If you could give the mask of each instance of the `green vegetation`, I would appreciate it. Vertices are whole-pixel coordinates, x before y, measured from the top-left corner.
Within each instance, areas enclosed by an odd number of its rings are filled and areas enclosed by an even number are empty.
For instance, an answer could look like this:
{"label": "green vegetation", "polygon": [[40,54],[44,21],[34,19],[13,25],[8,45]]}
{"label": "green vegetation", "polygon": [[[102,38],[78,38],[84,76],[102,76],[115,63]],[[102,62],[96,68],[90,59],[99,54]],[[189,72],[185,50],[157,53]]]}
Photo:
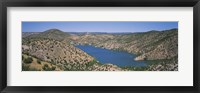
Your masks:
{"label": "green vegetation", "polygon": [[49,65],[45,64],[44,65],[42,69],[45,71],[53,71],[57,68],[55,67],[49,67]]}
{"label": "green vegetation", "polygon": [[28,50],[24,50],[23,53],[24,54],[29,55],[29,54]]}
{"label": "green vegetation", "polygon": [[22,71],[29,71],[29,66],[24,64],[22,64]]}
{"label": "green vegetation", "polygon": [[25,63],[29,64],[32,63],[33,60],[32,57],[29,57],[24,59],[24,63]]}
{"label": "green vegetation", "polygon": [[41,64],[41,62],[38,58],[37,60],[37,63],[40,64]]}
{"label": "green vegetation", "polygon": [[43,69],[43,70],[48,71],[50,71],[51,70],[47,64],[44,64]]}
{"label": "green vegetation", "polygon": [[142,67],[130,66],[124,66],[126,67],[121,67],[121,68],[133,71],[148,71],[149,67],[147,66]]}
{"label": "green vegetation", "polygon": [[52,66],[51,70],[52,69],[53,72],[56,68],[55,66]]}
{"label": "green vegetation", "polygon": [[85,67],[93,66],[95,64],[100,63],[98,62],[94,59],[94,60],[85,64],[87,66]]}
{"label": "green vegetation", "polygon": [[24,56],[22,54],[22,62],[24,60]]}

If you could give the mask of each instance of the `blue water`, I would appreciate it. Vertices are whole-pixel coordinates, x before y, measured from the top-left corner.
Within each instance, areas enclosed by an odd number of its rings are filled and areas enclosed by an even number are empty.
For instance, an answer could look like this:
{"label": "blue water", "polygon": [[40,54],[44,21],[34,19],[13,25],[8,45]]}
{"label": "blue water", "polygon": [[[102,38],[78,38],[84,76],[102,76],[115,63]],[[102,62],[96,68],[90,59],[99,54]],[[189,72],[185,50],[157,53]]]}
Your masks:
{"label": "blue water", "polygon": [[82,50],[95,58],[96,58],[96,60],[103,64],[109,63],[114,64],[118,66],[146,66],[147,64],[143,61],[139,61],[139,62],[134,60],[134,59],[136,56],[132,54],[125,52],[120,51],[116,51],[100,48],[89,45],[77,45],[76,47]]}

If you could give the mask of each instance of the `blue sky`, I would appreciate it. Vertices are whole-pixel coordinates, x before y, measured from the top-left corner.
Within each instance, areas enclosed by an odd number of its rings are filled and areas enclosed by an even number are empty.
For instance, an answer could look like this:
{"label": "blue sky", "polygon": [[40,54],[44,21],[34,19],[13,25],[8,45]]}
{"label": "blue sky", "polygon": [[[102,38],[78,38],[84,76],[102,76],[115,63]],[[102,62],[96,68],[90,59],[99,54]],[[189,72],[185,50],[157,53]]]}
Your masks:
{"label": "blue sky", "polygon": [[111,33],[114,32],[144,32],[152,30],[165,30],[174,28],[178,28],[178,22],[22,22],[22,32],[41,32],[45,31],[49,29],[59,29],[65,32],[107,32]]}

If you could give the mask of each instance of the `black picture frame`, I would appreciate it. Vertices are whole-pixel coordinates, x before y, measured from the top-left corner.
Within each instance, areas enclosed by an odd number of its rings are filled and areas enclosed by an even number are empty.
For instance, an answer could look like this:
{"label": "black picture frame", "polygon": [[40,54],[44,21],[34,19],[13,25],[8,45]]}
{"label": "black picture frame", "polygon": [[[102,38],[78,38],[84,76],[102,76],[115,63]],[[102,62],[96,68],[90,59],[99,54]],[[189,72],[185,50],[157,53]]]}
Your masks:
{"label": "black picture frame", "polygon": [[[44,92],[48,93],[50,92],[54,93],[63,92],[79,93],[86,92],[101,92],[106,93],[110,92],[127,93],[168,93],[168,92],[173,93],[199,93],[199,86],[200,80],[199,75],[199,69],[200,67],[198,53],[200,52],[198,46],[199,48],[199,39],[198,35],[200,36],[199,32],[197,31],[200,31],[200,0],[2,0],[0,3],[0,29],[1,27],[0,34],[0,54],[1,52],[0,61],[0,91],[3,93],[27,93]],[[126,86],[100,86],[102,87],[96,86],[79,86],[75,87],[71,86],[66,87],[52,86],[50,87],[46,86],[38,87],[40,86],[35,87],[27,86],[7,86],[7,7],[24,7],[69,7],[67,6],[73,7],[86,7],[90,6],[91,7],[192,7],[194,8],[193,13],[193,20],[194,24],[193,29],[193,44],[194,48],[193,52],[194,56],[193,64],[193,74],[194,72],[193,80],[194,86],[189,87],[189,86],[155,86],[132,86],[134,87]]]}

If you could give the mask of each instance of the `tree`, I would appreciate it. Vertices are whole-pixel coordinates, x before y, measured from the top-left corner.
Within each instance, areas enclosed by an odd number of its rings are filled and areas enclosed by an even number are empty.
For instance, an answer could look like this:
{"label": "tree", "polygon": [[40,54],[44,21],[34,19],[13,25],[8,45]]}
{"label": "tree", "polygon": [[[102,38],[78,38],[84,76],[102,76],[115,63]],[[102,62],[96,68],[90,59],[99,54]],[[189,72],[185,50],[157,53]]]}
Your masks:
{"label": "tree", "polygon": [[32,57],[27,57],[29,58],[24,59],[24,63],[25,63],[29,64],[32,63],[33,60]]}

